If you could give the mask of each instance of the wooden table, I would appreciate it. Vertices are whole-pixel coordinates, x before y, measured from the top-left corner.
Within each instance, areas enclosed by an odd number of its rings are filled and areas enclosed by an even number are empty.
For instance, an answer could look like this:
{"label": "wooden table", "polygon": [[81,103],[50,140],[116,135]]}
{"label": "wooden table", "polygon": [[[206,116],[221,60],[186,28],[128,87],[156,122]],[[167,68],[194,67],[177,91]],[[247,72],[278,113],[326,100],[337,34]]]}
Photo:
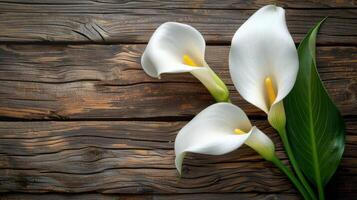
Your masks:
{"label": "wooden table", "polygon": [[[203,33],[208,45],[206,56],[207,61],[228,85],[234,103],[242,107],[257,126],[272,137],[276,143],[279,157],[287,161],[277,134],[267,123],[264,114],[241,98],[234,89],[228,71],[228,56],[230,41],[236,29],[258,8],[270,2],[266,0],[250,1],[239,0],[235,1],[194,0],[186,1],[114,1],[106,0],[94,1],[76,0],[48,1],[0,0],[0,7],[0,183],[1,199],[203,199],[300,199],[299,195],[287,179],[273,166],[247,147],[224,156],[189,155],[185,161],[183,178],[178,178],[174,163],[173,143],[178,130],[199,111],[214,102],[203,86],[189,74],[166,75],[160,80],[149,78],[140,67],[140,57],[151,34],[162,22],[175,21],[191,24]],[[303,1],[290,0],[276,2],[286,9],[288,26],[297,44],[311,27],[325,16],[330,16],[319,33],[317,52],[319,73],[331,96],[341,111],[346,122],[346,148],[341,165],[327,189],[330,199],[357,199],[357,106],[356,102],[357,60],[357,15],[356,2],[352,0],[307,0]]]}

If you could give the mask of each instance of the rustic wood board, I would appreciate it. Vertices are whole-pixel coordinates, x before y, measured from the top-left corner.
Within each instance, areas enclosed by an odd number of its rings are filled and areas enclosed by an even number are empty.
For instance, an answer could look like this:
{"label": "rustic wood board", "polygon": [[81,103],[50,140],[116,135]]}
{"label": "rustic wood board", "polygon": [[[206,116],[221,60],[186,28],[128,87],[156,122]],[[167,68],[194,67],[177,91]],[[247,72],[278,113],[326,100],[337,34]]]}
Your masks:
{"label": "rustic wood board", "polygon": [[[265,161],[257,154],[246,146],[229,154],[222,156],[210,156],[191,154],[185,159],[182,179],[178,178],[174,163],[173,142],[177,132],[186,122],[176,122],[110,121],[104,122],[93,121],[89,122],[0,122],[0,129],[0,177],[1,183],[0,192],[89,192],[98,191],[104,193],[169,193],[242,192],[254,193],[258,192],[295,193],[294,188],[286,178],[272,164]],[[335,180],[331,183],[334,188],[329,191],[336,195],[342,195],[354,192],[354,187],[357,182],[356,172],[357,131],[356,133],[357,123],[353,120],[347,120],[346,150],[342,163]],[[253,123],[272,138],[275,142],[277,147],[277,153],[282,159],[286,158],[276,132],[264,121],[254,119]],[[344,180],[348,177],[348,181]]]}
{"label": "rustic wood board", "polygon": [[[114,12],[112,11],[103,14],[92,11],[81,13],[60,13],[49,10],[44,10],[40,13],[20,12],[1,12],[0,25],[0,41],[5,42],[74,42],[118,43],[146,43],[154,30],[161,24],[167,21],[175,21],[185,23],[192,25],[202,32],[208,44],[230,44],[233,35],[237,29],[255,10],[182,9],[118,9]],[[327,16],[329,16],[328,20],[321,29],[317,42],[318,44],[331,45],[340,44],[357,45],[357,11],[353,9],[286,9],[288,27],[296,42],[299,42],[301,39],[313,25]]]}
{"label": "rustic wood board", "polygon": [[142,8],[149,9],[147,8],[156,9],[177,9],[181,8],[192,9],[257,9],[268,4],[276,4],[285,8],[305,8],[309,9],[314,8],[314,9],[341,8],[355,8],[357,3],[353,0],[302,0],[298,1],[294,0],[256,0],[252,1],[242,0],[238,0],[234,1],[230,0],[192,0],[188,1],[176,0],[170,1],[150,0],[116,1],[112,0],[106,1],[84,0],[63,0],[60,2],[44,0],[32,0],[31,3],[20,0],[0,0],[0,5],[2,11],[23,12],[70,12],[115,12],[119,9],[131,9]]}
{"label": "rustic wood board", "polygon": [[259,200],[263,199],[270,200],[296,200],[300,199],[293,194],[272,194],[232,193],[215,193],[181,194],[176,194],[172,195],[164,194],[140,195],[116,194],[117,195],[109,194],[87,193],[85,194],[29,194],[8,194],[0,195],[0,199],[5,200],[21,200],[25,199],[44,200],[49,200],[47,199],[56,200],[99,200],[97,199],[104,200],[160,200],[174,199],[177,200],[194,200],[198,199],[213,200],[221,199],[228,200],[247,199],[252,200]]}
{"label": "rustic wood board", "polygon": [[[140,64],[140,57],[145,45],[60,45],[56,46],[46,45],[2,45],[0,51],[0,116],[13,118],[34,119],[55,119],[112,118],[144,118],[167,117],[191,117],[198,112],[213,102],[212,98],[201,84],[189,74],[163,76],[161,80],[150,78],[142,70]],[[357,77],[357,69],[355,64],[357,59],[356,47],[319,47],[317,52],[319,70],[328,90],[344,115],[354,115],[357,111],[356,99],[357,89],[356,85]],[[207,61],[229,86],[233,102],[243,107],[249,115],[262,116],[264,114],[241,98],[233,87],[228,70],[228,46],[208,46],[207,51]]]}
{"label": "rustic wood board", "polygon": [[174,165],[173,143],[178,130],[198,112],[214,102],[203,86],[189,74],[166,75],[160,80],[150,78],[140,68],[140,57],[153,31],[163,22],[176,21],[191,24],[203,33],[208,45],[206,53],[207,62],[228,85],[234,103],[242,107],[257,126],[273,138],[277,146],[278,156],[287,162],[281,143],[274,130],[267,124],[263,113],[243,100],[234,89],[228,70],[228,55],[231,38],[238,27],[259,7],[274,2],[286,9],[288,28],[298,44],[310,27],[324,17],[329,16],[319,35],[317,43],[318,70],[327,89],[341,111],[346,123],[346,148],[341,165],[327,189],[327,196],[333,199],[357,199],[357,161],[357,106],[356,102],[357,86],[357,10],[355,0],[289,0],[285,1],[257,0],[253,1],[237,0],[146,1],[80,0],[49,1],[45,0],[0,0],[0,193],[0,199],[14,200],[19,199],[120,199],[151,200],[174,199],[284,199],[293,200],[301,198],[287,179],[273,166],[246,146],[225,156],[209,156],[190,154],[185,161],[183,178],[178,178]]}

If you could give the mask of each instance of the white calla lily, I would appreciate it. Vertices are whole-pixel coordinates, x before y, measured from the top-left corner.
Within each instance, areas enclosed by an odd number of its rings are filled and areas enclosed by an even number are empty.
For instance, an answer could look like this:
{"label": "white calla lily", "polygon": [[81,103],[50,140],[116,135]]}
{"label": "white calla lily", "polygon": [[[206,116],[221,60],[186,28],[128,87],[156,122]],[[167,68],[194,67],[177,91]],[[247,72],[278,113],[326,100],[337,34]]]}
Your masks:
{"label": "white calla lily", "polygon": [[166,22],[158,27],[152,36],[141,58],[141,64],[145,72],[150,76],[156,78],[160,78],[160,75],[164,73],[180,73],[189,72],[202,82],[216,100],[217,101],[222,102],[229,101],[229,93],[227,87],[223,82],[213,71],[206,62],[204,58],[205,52],[205,41],[201,33],[191,26],[184,24],[173,22]]}
{"label": "white calla lily", "polygon": [[275,148],[273,142],[262,132],[257,128],[252,126],[246,114],[238,107],[229,103],[217,103],[208,107],[202,111],[185,126],[181,129],[176,138],[175,143],[175,152],[176,158],[175,163],[179,173],[181,173],[183,160],[186,153],[189,152],[213,155],[220,155],[228,153],[238,148],[245,143],[246,144],[255,150],[267,160],[272,160],[275,156]]}
{"label": "white calla lily", "polygon": [[285,126],[285,113],[282,100],[286,97],[293,87],[296,79],[299,64],[297,51],[293,40],[288,30],[285,19],[285,12],[283,8],[272,5],[268,5],[260,9],[251,16],[236,32],[233,38],[229,58],[229,65],[231,77],[236,88],[242,97],[268,114],[268,119],[273,128],[280,129]]}

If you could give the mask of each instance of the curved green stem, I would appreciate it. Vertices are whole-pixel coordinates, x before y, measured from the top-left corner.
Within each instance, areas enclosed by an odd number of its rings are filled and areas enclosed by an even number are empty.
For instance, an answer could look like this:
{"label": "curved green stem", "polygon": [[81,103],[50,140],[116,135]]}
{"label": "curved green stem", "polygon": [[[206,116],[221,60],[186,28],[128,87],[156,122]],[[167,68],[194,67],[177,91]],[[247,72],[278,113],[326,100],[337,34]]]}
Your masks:
{"label": "curved green stem", "polygon": [[[299,168],[295,158],[292,151],[290,144],[288,140],[287,135],[285,128],[278,131],[281,138],[286,151],[293,168],[302,184],[309,194],[311,198],[315,200],[316,198],[316,197],[312,189]],[[320,192],[320,188],[319,190],[319,193],[320,199],[324,199],[325,198],[321,198]]]}
{"label": "curved green stem", "polygon": [[292,182],[294,185],[302,195],[304,199],[311,199],[310,195],[307,192],[304,187],[301,183],[295,176],[291,170],[283,164],[279,158],[275,155],[271,161],[273,163],[284,173],[285,173]]}

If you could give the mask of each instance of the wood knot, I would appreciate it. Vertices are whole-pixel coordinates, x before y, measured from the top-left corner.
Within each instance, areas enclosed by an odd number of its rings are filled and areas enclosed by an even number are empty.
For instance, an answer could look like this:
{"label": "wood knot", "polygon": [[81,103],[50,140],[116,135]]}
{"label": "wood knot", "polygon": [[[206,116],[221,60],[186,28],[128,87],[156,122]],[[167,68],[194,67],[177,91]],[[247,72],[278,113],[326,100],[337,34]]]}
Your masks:
{"label": "wood knot", "polygon": [[102,159],[104,154],[104,150],[94,147],[90,147],[86,153],[86,157],[85,159],[87,160],[94,161]]}

